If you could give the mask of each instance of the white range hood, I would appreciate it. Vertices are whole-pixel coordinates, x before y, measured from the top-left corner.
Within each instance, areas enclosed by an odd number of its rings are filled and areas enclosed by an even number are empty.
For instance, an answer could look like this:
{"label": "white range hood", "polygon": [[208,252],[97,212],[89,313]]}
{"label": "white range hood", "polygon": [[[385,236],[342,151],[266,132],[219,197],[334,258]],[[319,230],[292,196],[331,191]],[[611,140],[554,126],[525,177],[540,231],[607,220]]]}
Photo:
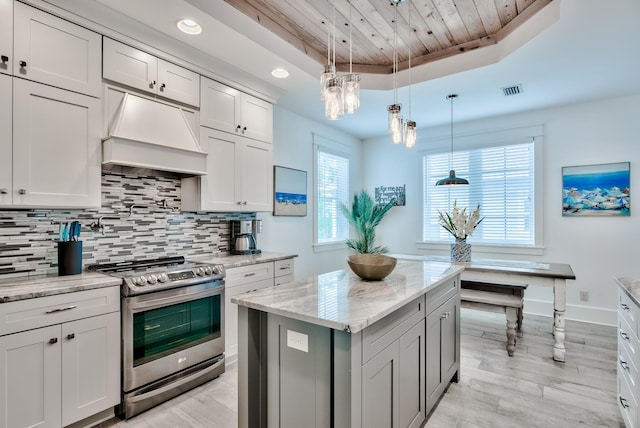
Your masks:
{"label": "white range hood", "polygon": [[125,93],[115,115],[110,121],[108,138],[103,139],[103,165],[119,165],[179,173],[187,175],[206,175],[206,153],[203,152],[192,129],[182,110],[175,106]]}

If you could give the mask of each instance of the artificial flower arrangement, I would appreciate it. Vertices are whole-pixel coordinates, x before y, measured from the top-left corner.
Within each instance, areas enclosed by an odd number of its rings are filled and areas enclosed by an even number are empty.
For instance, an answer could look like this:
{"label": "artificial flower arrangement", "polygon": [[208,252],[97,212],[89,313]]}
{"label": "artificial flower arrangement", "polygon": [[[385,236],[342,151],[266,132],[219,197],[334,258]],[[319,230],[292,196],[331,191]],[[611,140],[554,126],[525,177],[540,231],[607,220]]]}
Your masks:
{"label": "artificial flower arrangement", "polygon": [[480,218],[480,206],[479,204],[470,216],[466,212],[466,208],[459,210],[455,201],[454,201],[451,214],[439,211],[439,224],[453,236],[458,240],[464,240],[471,235],[476,228],[484,219],[484,217]]}

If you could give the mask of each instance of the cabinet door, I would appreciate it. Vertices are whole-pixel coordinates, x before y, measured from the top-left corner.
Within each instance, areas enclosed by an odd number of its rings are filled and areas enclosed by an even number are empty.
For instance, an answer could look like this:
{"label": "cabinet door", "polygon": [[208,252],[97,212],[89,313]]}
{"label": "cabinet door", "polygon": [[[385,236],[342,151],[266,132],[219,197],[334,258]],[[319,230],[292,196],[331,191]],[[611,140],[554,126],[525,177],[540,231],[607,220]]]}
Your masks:
{"label": "cabinet door", "polygon": [[13,0],[0,0],[0,73],[12,74],[13,69]]}
{"label": "cabinet door", "polygon": [[201,182],[201,209],[216,211],[239,211],[241,207],[239,176],[239,172],[236,167],[241,146],[238,138],[231,135],[225,136],[201,126],[201,145],[208,154],[206,160],[208,174],[200,178]]}
{"label": "cabinet door", "polygon": [[200,76],[192,71],[186,69],[160,59],[158,59],[158,94],[177,101],[194,106],[200,106]]}
{"label": "cabinet door", "polygon": [[405,428],[417,428],[421,426],[426,417],[425,408],[424,390],[425,380],[424,366],[425,360],[425,321],[423,319],[399,338],[399,411],[400,427]]}
{"label": "cabinet door", "polygon": [[13,74],[17,76],[96,97],[101,97],[101,36],[98,34],[16,1],[14,8],[14,49]]}
{"label": "cabinet door", "polygon": [[202,76],[201,81],[201,107],[200,124],[207,127],[235,134],[239,134],[242,127],[241,124],[240,114],[241,92],[237,90]]}
{"label": "cabinet door", "polygon": [[13,203],[17,206],[82,207],[100,207],[100,100],[21,79],[14,79],[13,84],[14,93],[13,160],[13,182],[14,188]]}
{"label": "cabinet door", "polygon": [[120,399],[120,314],[116,312],[71,322],[62,325],[62,408],[62,425],[64,426],[88,417],[100,412],[119,403]]}
{"label": "cabinet door", "polygon": [[156,93],[156,89],[158,85],[157,64],[157,58],[154,56],[129,46],[105,37],[103,41],[104,56],[103,57],[103,78],[110,80],[144,91],[151,93]]}
{"label": "cabinet door", "polygon": [[459,351],[459,299],[453,298],[443,305],[443,311],[448,315],[442,320],[441,333],[441,377],[445,385],[450,381],[455,373],[458,369],[460,356]]}
{"label": "cabinet door", "polygon": [[241,173],[241,193],[242,207],[243,211],[272,211],[273,207],[273,158],[272,145],[264,142],[249,140],[245,140],[243,144],[241,157],[238,167]]}
{"label": "cabinet door", "polygon": [[400,380],[399,373],[399,344],[396,340],[362,366],[362,427],[373,428],[394,428],[399,426],[399,384]]}
{"label": "cabinet door", "polygon": [[243,93],[240,106],[241,106],[240,116],[241,120],[241,131],[243,136],[269,143],[273,143],[273,108],[272,104],[251,96],[244,94]]}
{"label": "cabinet door", "polygon": [[8,206],[12,204],[12,77],[0,74],[0,206]]}
{"label": "cabinet door", "polygon": [[60,326],[56,325],[0,337],[0,428],[47,427],[61,427],[61,403],[60,399],[61,383],[61,359]]}

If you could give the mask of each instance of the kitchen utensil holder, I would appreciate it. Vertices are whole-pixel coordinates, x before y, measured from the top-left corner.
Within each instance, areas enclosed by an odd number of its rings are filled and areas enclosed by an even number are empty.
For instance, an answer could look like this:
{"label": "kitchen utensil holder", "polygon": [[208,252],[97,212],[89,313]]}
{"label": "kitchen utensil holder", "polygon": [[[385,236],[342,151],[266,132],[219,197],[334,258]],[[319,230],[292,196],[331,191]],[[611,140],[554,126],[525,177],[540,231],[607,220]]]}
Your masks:
{"label": "kitchen utensil holder", "polygon": [[58,241],[58,275],[60,276],[80,274],[82,271],[82,241],[68,241],[64,242]]}

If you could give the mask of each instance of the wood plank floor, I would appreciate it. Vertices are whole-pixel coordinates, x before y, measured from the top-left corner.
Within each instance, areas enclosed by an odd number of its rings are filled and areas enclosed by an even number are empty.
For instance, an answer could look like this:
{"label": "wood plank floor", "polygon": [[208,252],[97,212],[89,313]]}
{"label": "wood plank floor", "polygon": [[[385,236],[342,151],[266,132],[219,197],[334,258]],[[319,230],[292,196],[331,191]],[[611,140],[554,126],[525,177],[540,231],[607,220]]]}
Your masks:
{"label": "wood plank floor", "polygon": [[[617,408],[616,377],[616,355],[617,337],[615,328],[572,321],[566,321],[566,363],[553,362],[552,357],[552,323],[551,318],[525,315],[522,334],[519,334],[514,357],[506,356],[505,315],[462,309],[461,381],[451,385],[424,426],[428,428],[538,428],[602,427],[623,428],[624,424]],[[236,381],[237,371],[235,365],[219,378],[127,421],[114,420],[104,423],[100,427],[164,428],[185,427],[232,428],[237,426],[237,396]]]}

